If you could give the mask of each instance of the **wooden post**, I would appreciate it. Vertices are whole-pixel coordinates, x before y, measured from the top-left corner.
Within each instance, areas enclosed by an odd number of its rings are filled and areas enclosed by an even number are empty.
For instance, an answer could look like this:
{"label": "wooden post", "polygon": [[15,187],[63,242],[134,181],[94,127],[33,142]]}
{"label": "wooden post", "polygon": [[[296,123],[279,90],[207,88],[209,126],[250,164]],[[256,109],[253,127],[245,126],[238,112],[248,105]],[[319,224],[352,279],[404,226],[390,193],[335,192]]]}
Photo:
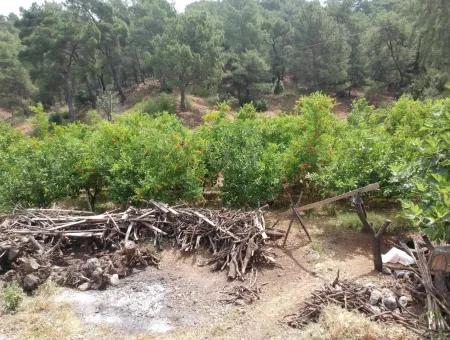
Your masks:
{"label": "wooden post", "polygon": [[290,197],[292,213],[292,217],[285,235],[282,246],[284,248],[286,244],[287,240],[289,234],[295,218],[297,218],[299,222],[306,234],[309,240],[312,241],[310,236],[299,214],[296,210],[300,203],[303,195],[303,190],[300,194],[298,199],[296,203],[294,204],[292,197],[291,195]]}

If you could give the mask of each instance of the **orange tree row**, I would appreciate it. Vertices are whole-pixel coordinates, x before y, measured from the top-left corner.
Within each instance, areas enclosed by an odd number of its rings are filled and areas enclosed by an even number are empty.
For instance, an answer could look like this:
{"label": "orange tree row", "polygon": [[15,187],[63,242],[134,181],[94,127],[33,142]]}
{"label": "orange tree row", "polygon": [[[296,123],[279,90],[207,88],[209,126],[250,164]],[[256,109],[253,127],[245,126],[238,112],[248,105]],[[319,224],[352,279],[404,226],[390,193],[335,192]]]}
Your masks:
{"label": "orange tree row", "polygon": [[203,188],[214,185],[221,177],[220,193],[225,204],[239,206],[256,206],[274,200],[288,187],[301,187],[309,198],[345,191],[372,182],[380,182],[383,188],[381,194],[387,197],[402,199],[409,217],[436,239],[449,239],[449,154],[450,99],[431,101],[417,101],[403,96],[389,108],[375,109],[362,100],[355,102],[351,114],[345,119],[337,118],[332,112],[333,100],[319,92],[299,99],[293,113],[270,118],[258,114],[252,105],[244,105],[234,118],[226,104],[220,104],[218,110],[205,115],[205,124],[194,130],[184,127],[175,116],[165,113],[153,117],[140,113],[125,114],[113,122],[101,122],[91,125],[76,123],[63,126],[52,126],[49,130],[42,119],[35,137],[26,136],[4,124],[0,126],[0,205],[5,211],[18,204],[25,206],[47,206],[59,200],[85,194],[93,210],[100,192],[112,201],[121,204],[138,203],[142,200],[155,199],[171,202],[182,201],[193,202],[202,200]]}

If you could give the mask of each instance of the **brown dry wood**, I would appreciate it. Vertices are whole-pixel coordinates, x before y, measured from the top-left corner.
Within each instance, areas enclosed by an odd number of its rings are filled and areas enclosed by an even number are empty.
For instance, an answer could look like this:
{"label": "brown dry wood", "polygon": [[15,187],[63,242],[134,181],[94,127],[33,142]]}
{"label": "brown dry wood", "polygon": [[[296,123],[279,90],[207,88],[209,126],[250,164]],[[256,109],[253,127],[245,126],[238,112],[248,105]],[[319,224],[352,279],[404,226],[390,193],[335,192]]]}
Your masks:
{"label": "brown dry wood", "polygon": [[[108,258],[116,264],[111,265],[104,262],[105,268],[113,269],[121,275],[128,275],[132,266],[144,263],[157,265],[158,259],[145,252],[141,254],[136,246],[137,255],[128,260],[118,253],[121,249],[125,250],[132,240],[144,242],[153,237],[156,246],[160,237],[172,238],[182,251],[192,251],[204,247],[211,250],[212,256],[208,263],[219,269],[227,268],[230,277],[243,279],[248,270],[261,263],[273,264],[275,260],[266,247],[266,241],[263,235],[275,238],[284,236],[283,231],[266,229],[262,208],[254,211],[226,210],[228,209],[214,210],[181,206],[173,207],[154,201],[152,209],[143,209],[129,208],[125,211],[110,211],[99,215],[85,214],[79,211],[57,210],[16,210],[14,214],[0,218],[0,254],[3,256],[5,246],[14,247],[25,254],[42,262],[51,270],[54,263],[59,266],[60,260],[68,263],[81,261],[77,253],[88,252],[92,258]],[[66,285],[75,286],[89,281],[91,275],[79,267],[71,269],[67,267],[62,271],[70,276],[59,281]],[[37,246],[29,246],[22,240],[28,240],[33,236]],[[92,287],[96,288],[104,287],[106,278]],[[17,279],[21,280],[19,271]],[[37,248],[40,254],[35,253]]]}
{"label": "brown dry wood", "polygon": [[379,183],[373,183],[361,188],[336,196],[332,197],[316,202],[306,205],[297,208],[298,211],[304,211],[313,209],[322,206],[322,205],[332,203],[342,199],[349,198],[357,194],[378,190],[380,188]]}
{"label": "brown dry wood", "polygon": [[367,302],[370,298],[370,292],[362,286],[354,282],[345,280],[341,281],[337,277],[332,284],[326,284],[321,288],[313,292],[309,298],[303,302],[298,312],[294,314],[286,315],[283,320],[292,327],[297,328],[301,328],[311,322],[316,322],[324,308],[331,303],[335,304],[351,311],[358,311],[368,316],[372,319],[388,323],[398,323],[421,335],[426,328],[421,318],[405,310],[401,315],[397,315],[388,310],[381,313],[376,313]]}

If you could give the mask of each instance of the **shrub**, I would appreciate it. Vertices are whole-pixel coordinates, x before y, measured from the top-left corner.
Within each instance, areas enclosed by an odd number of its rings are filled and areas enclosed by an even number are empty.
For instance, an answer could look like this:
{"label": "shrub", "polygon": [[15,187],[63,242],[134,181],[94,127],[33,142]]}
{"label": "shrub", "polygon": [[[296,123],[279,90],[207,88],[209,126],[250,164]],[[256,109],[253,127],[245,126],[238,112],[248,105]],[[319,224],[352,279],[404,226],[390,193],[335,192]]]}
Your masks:
{"label": "shrub", "polygon": [[279,81],[281,82],[277,82],[274,88],[274,93],[275,95],[279,95],[283,93],[284,91],[284,87],[283,82]]}
{"label": "shrub", "polygon": [[257,112],[264,112],[268,110],[268,104],[266,100],[264,99],[258,99],[254,101],[253,104]]}
{"label": "shrub", "polygon": [[24,294],[21,288],[17,284],[13,283],[4,286],[2,290],[1,289],[1,294],[3,302],[4,309],[9,312],[13,312],[16,311],[23,299],[24,295]]}
{"label": "shrub", "polygon": [[249,119],[255,119],[257,115],[256,112],[257,112],[255,107],[254,107],[253,103],[245,103],[239,110],[237,116],[237,118],[242,120]]}
{"label": "shrub", "polygon": [[96,110],[89,110],[86,114],[86,123],[89,124],[94,125],[98,123],[102,120],[101,114]]}
{"label": "shrub", "polygon": [[42,138],[48,133],[49,125],[49,121],[48,116],[45,112],[42,104],[38,103],[36,106],[32,106],[29,108],[34,114],[31,121],[33,128],[33,134],[35,137]]}
{"label": "shrub", "polygon": [[154,118],[138,114],[134,114],[123,117],[116,123],[108,125],[117,125],[124,133],[126,141],[117,146],[117,150],[113,152],[113,157],[106,161],[110,162],[106,167],[108,172],[106,176],[109,197],[117,202],[124,203],[146,199],[156,199],[171,202],[182,200],[195,200],[201,197],[202,189],[203,166],[191,143],[191,132],[183,126],[177,118],[168,114],[164,114]]}
{"label": "shrub", "polygon": [[450,156],[449,148],[450,122],[450,99],[434,102],[429,118],[424,123],[420,132],[422,136],[415,138],[417,147],[413,150],[407,149],[412,153],[410,157],[399,158],[397,163],[392,166],[393,176],[393,181],[403,185],[403,193],[406,197],[401,201],[407,217],[413,222],[415,226],[421,228],[431,239],[450,242],[450,165],[448,160]]}
{"label": "shrub", "polygon": [[162,93],[157,96],[149,99],[145,102],[142,109],[144,113],[152,115],[159,113],[166,112],[174,114],[176,113],[177,105],[175,97],[169,94]]}
{"label": "shrub", "polygon": [[65,113],[57,112],[52,112],[49,117],[48,119],[49,123],[52,123],[57,125],[61,125],[64,121],[66,115]]}

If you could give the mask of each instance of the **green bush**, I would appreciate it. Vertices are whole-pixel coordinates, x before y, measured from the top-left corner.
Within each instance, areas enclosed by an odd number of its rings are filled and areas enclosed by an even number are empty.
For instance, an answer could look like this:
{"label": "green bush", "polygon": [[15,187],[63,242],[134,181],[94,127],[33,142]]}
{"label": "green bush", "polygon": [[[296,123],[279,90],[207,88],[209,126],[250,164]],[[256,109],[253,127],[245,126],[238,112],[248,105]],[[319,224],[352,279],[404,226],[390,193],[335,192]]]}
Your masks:
{"label": "green bush", "polygon": [[283,82],[277,82],[274,88],[274,93],[275,95],[279,95],[283,93],[284,91],[284,87]]}
{"label": "green bush", "polygon": [[[115,122],[97,121],[95,128],[82,124],[69,124],[48,129],[48,121],[37,119],[35,137],[26,136],[4,123],[0,123],[0,209],[7,210],[17,205],[46,207],[56,201],[86,193],[92,208],[101,191],[109,200],[123,204],[138,204],[141,200],[156,199],[172,202],[181,200],[193,202],[201,198],[203,188],[214,184],[219,177],[223,177],[223,185],[220,189],[224,204],[240,206],[258,206],[275,199],[287,186],[301,189],[308,200],[346,191],[378,181],[383,189],[374,195],[403,199],[403,206],[410,219],[434,239],[449,240],[449,151],[450,99],[418,101],[404,96],[390,107],[376,109],[363,100],[354,102],[351,114],[345,119],[337,118],[333,112],[333,99],[319,92],[300,98],[292,115],[282,115],[272,118],[259,115],[252,104],[246,104],[238,112],[236,119],[232,117],[228,103],[219,103],[218,110],[204,115],[205,124],[193,130],[184,127],[178,118],[167,113],[150,115],[134,113],[122,114]],[[35,109],[38,117],[46,115],[39,106]]]}
{"label": "green bush", "polygon": [[446,242],[450,242],[450,122],[450,98],[434,102],[430,110],[429,118],[424,121],[416,138],[412,138],[416,142],[411,144],[416,145],[416,149],[408,148],[409,156],[400,158],[391,167],[393,174],[393,181],[404,186],[402,204],[406,215],[416,226],[420,228],[432,239]]}
{"label": "green bush", "polygon": [[34,113],[34,115],[31,120],[31,121],[33,128],[33,135],[39,138],[42,138],[46,136],[48,132],[50,126],[48,116],[45,112],[42,104],[40,103],[39,103],[35,106],[33,106],[29,107],[30,111]]}
{"label": "green bush", "polygon": [[268,104],[266,100],[262,98],[254,101],[253,104],[257,112],[264,112],[268,110]]}
{"label": "green bush", "polygon": [[[168,114],[163,114],[154,118],[139,114],[132,114],[123,117],[115,123],[104,124],[94,135],[95,144],[101,144],[96,152],[103,153],[107,147],[110,153],[100,162],[96,156],[92,158],[98,169],[106,179],[106,185],[108,189],[108,196],[114,201],[121,203],[134,202],[144,199],[156,199],[171,202],[182,200],[195,200],[201,198],[202,188],[203,166],[191,143],[192,134],[187,128],[183,127],[179,119]],[[111,142],[105,144],[105,140]]]}
{"label": "green bush", "polygon": [[159,113],[166,112],[170,113],[175,114],[177,110],[176,98],[172,95],[164,93],[162,93],[157,96],[149,99],[145,102],[141,110],[145,113],[152,115]]}
{"label": "green bush", "polygon": [[282,150],[279,146],[264,139],[262,131],[267,123],[266,119],[240,119],[235,121],[221,120],[212,126],[204,127],[200,132],[204,144],[202,153],[207,172],[207,178],[212,184],[221,172],[224,178],[223,185],[221,189],[224,202],[231,205],[250,205],[255,206],[274,199],[282,189],[283,173]]}
{"label": "green bush", "polygon": [[257,111],[253,103],[245,103],[239,110],[237,116],[237,118],[242,120],[249,119],[255,119],[257,116]]}
{"label": "green bush", "polygon": [[3,301],[3,305],[4,309],[8,312],[12,312],[16,311],[23,299],[24,295],[24,294],[21,288],[17,284],[13,283],[9,284],[6,284],[1,290],[1,296]]}

